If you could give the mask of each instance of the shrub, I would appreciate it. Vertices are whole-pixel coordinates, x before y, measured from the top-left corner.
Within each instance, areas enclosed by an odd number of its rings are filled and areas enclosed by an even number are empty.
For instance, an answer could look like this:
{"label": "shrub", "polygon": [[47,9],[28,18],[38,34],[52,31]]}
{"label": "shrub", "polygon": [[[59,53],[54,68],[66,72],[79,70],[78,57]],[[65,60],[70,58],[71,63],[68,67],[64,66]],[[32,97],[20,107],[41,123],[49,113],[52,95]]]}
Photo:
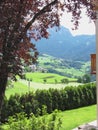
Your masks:
{"label": "shrub", "polygon": [[40,115],[44,115],[46,112],[45,113],[46,109],[48,113],[50,113],[54,111],[56,109],[61,110],[65,110],[72,109],[85,106],[91,105],[96,103],[96,88],[94,83],[91,83],[87,84],[76,87],[69,86],[59,90],[59,89],[40,90],[37,90],[35,93],[31,92],[28,93],[21,96],[17,94],[13,96],[11,96],[8,100],[5,98],[2,110],[1,117],[1,122],[3,122],[7,121],[8,117],[13,115],[16,113],[18,113],[25,112],[29,118],[30,116],[30,114],[33,113],[38,117]]}
{"label": "shrub", "polygon": [[21,113],[17,114],[16,115],[9,118],[8,121],[7,126],[7,130],[59,130],[61,126],[62,122],[60,118],[58,118],[58,111],[56,111],[52,113],[50,117],[48,116],[49,117],[44,116],[40,117],[41,116],[37,117],[34,117],[36,116],[32,113],[29,119],[29,121],[26,114],[25,113]]}
{"label": "shrub", "polygon": [[66,79],[61,79],[61,83],[65,83],[68,84],[69,82],[69,80],[65,78]]}

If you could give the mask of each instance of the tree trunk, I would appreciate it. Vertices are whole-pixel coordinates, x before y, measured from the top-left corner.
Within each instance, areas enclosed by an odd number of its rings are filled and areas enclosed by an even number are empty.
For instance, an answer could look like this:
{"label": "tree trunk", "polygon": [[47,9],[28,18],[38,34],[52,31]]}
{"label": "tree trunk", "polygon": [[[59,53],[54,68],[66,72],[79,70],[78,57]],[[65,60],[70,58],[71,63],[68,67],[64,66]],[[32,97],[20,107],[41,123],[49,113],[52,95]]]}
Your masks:
{"label": "tree trunk", "polygon": [[0,121],[1,119],[1,112],[3,101],[5,94],[6,87],[7,83],[8,75],[8,65],[4,63],[1,63],[0,68]]}

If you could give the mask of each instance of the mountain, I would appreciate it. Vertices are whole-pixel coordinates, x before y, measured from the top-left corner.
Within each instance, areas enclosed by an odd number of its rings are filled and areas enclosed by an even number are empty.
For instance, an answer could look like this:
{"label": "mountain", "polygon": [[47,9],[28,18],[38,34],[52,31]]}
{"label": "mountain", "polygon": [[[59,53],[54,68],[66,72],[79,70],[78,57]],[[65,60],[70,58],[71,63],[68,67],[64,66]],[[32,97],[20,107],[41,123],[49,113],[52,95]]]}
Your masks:
{"label": "mountain", "polygon": [[62,26],[61,26],[59,30],[57,32],[55,27],[51,29],[48,30],[50,35],[48,39],[43,38],[40,40],[36,42],[35,40],[35,43],[37,48],[40,54],[46,54],[51,55],[55,57],[72,60],[79,61],[89,61],[90,59],[90,54],[95,53],[96,49],[95,44],[95,35],[81,35],[73,36],[70,31],[66,28]]}

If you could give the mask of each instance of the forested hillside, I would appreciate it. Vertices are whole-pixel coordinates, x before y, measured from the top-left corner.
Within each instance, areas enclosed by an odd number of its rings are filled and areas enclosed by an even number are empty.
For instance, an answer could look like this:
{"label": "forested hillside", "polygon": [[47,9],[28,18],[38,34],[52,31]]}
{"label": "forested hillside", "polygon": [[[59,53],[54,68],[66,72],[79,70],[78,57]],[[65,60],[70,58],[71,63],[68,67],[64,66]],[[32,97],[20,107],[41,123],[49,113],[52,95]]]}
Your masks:
{"label": "forested hillside", "polygon": [[33,43],[35,43],[40,54],[44,54],[43,53],[54,56],[55,57],[62,58],[66,60],[84,61],[89,61],[90,59],[90,55],[91,53],[95,53],[95,35],[85,35],[73,36],[68,29],[62,26],[61,26],[59,30],[55,29],[57,28],[50,29],[48,30],[50,35],[48,39],[46,39],[42,38],[42,39],[38,41],[34,41],[32,40]]}
{"label": "forested hillside", "polygon": [[37,63],[37,68],[42,69],[40,70],[46,71],[51,73],[55,73],[65,76],[72,77],[76,77],[84,75],[86,73],[90,73],[90,61],[87,62],[81,61],[65,60],[67,59],[58,58],[44,54],[42,55],[40,55]]}

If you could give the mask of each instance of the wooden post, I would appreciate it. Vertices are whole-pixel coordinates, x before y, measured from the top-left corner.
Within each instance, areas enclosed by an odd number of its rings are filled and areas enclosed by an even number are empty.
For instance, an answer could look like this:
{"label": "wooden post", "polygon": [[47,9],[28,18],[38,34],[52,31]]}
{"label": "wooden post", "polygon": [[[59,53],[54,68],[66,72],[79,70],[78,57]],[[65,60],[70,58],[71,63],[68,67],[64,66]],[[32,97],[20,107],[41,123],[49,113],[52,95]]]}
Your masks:
{"label": "wooden post", "polygon": [[28,81],[28,90],[30,93],[30,78]]}
{"label": "wooden post", "polygon": [[91,54],[91,74],[96,74],[96,54]]}

